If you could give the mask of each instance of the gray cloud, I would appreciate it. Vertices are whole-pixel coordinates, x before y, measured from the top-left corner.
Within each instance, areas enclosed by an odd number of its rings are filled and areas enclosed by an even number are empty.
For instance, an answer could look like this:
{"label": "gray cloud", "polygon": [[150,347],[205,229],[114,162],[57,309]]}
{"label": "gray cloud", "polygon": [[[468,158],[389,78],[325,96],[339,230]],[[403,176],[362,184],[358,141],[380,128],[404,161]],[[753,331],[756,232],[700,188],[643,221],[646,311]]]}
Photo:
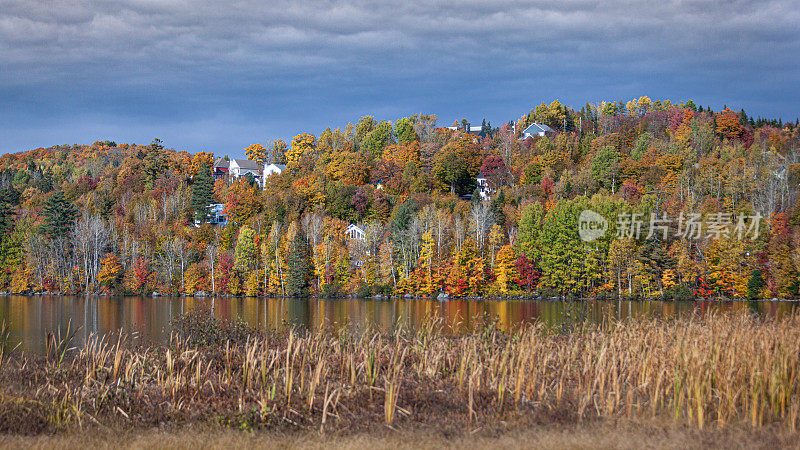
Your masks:
{"label": "gray cloud", "polygon": [[514,118],[535,103],[556,98],[573,103],[646,95],[676,99],[689,98],[719,106],[726,102],[770,115],[797,116],[800,37],[800,13],[794,1],[672,1],[650,2],[606,1],[441,1],[433,3],[410,1],[310,1],[157,1],[153,0],[69,1],[0,0],[0,117],[3,121],[0,152],[62,142],[58,138],[91,141],[95,136],[77,136],[116,123],[149,137],[152,129],[175,130],[176,144],[191,148],[209,144],[238,146],[262,136],[213,137],[235,127],[238,133],[289,134],[357,119],[357,115],[372,112],[391,118],[421,110],[436,112],[447,122],[465,115],[476,121],[484,115],[496,121]]}

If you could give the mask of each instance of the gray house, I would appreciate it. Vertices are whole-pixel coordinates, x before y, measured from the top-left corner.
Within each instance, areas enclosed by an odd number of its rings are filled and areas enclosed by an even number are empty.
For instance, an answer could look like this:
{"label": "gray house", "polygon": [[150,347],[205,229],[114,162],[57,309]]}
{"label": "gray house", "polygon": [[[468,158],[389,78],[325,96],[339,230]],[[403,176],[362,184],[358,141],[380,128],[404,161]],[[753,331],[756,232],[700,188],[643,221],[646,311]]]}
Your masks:
{"label": "gray house", "polygon": [[555,133],[553,129],[547,125],[534,122],[523,130],[521,140],[536,136],[539,137],[543,137],[547,135]]}

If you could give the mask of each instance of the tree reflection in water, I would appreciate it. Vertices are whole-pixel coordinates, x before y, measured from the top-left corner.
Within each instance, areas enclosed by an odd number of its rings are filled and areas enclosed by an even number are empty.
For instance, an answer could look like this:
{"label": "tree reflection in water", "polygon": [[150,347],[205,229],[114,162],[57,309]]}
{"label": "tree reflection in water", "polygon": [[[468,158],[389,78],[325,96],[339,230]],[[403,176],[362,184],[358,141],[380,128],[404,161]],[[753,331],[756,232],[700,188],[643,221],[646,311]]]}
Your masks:
{"label": "tree reflection in water", "polygon": [[489,321],[506,330],[537,320],[562,332],[569,332],[578,326],[644,316],[673,317],[690,313],[707,314],[712,311],[749,310],[757,314],[778,317],[796,308],[798,302],[732,302],[688,301],[684,302],[642,301],[559,301],[482,300],[452,299],[442,303],[436,300],[404,299],[385,300],[357,299],[191,298],[104,297],[88,296],[4,296],[0,298],[0,323],[5,323],[10,335],[5,345],[31,352],[43,352],[47,332],[65,332],[67,326],[80,327],[72,345],[81,346],[91,334],[106,335],[120,330],[133,336],[132,342],[164,342],[169,336],[172,319],[192,310],[203,310],[220,319],[242,320],[255,327],[279,331],[295,325],[311,329],[351,327],[357,331],[369,327],[388,332],[399,326],[415,329],[431,317],[440,319],[449,333],[466,333],[483,326]]}

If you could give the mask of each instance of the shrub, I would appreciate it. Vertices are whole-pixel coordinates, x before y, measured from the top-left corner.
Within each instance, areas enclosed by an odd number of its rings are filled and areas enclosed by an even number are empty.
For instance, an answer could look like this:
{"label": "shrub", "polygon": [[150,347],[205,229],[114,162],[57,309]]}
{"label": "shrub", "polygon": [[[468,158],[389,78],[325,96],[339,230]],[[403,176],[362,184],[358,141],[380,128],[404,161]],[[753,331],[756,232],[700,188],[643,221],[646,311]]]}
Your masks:
{"label": "shrub", "polygon": [[691,300],[695,298],[693,294],[691,289],[685,285],[679,284],[667,289],[663,290],[662,296],[664,300],[675,300],[680,301]]}
{"label": "shrub", "polygon": [[372,290],[369,285],[362,283],[360,284],[359,284],[355,291],[355,296],[359,298],[366,298],[371,296],[372,294]]}

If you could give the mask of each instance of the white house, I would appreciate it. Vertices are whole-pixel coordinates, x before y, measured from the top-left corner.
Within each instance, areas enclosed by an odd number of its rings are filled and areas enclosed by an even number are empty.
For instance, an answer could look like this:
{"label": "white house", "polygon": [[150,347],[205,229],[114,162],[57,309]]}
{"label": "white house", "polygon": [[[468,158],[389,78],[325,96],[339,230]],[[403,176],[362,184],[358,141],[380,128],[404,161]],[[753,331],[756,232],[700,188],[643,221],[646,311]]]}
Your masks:
{"label": "white house", "polygon": [[[484,127],[480,126],[470,126],[468,132],[470,134],[478,135],[482,133]],[[461,130],[465,129],[461,126],[447,126],[449,127],[444,127],[444,128],[455,131],[456,130]]]}
{"label": "white house", "polygon": [[229,165],[229,173],[236,178],[240,178],[246,176],[247,174],[251,174],[260,186],[262,183],[262,170],[258,162],[245,159],[231,159]]}
{"label": "white house", "polygon": [[345,231],[345,235],[350,239],[365,240],[365,233],[361,228],[354,224],[350,224]]}
{"label": "white house", "polygon": [[485,176],[480,172],[476,178],[477,187],[479,191],[480,195],[482,199],[486,199],[490,197],[492,190],[488,185],[487,181]]}
{"label": "white house", "polygon": [[553,129],[547,125],[534,122],[523,130],[521,140],[536,136],[541,137],[549,134],[556,133]]}
{"label": "white house", "polygon": [[263,179],[265,180],[269,177],[276,174],[281,174],[285,169],[287,165],[280,164],[270,163],[263,166]]}

